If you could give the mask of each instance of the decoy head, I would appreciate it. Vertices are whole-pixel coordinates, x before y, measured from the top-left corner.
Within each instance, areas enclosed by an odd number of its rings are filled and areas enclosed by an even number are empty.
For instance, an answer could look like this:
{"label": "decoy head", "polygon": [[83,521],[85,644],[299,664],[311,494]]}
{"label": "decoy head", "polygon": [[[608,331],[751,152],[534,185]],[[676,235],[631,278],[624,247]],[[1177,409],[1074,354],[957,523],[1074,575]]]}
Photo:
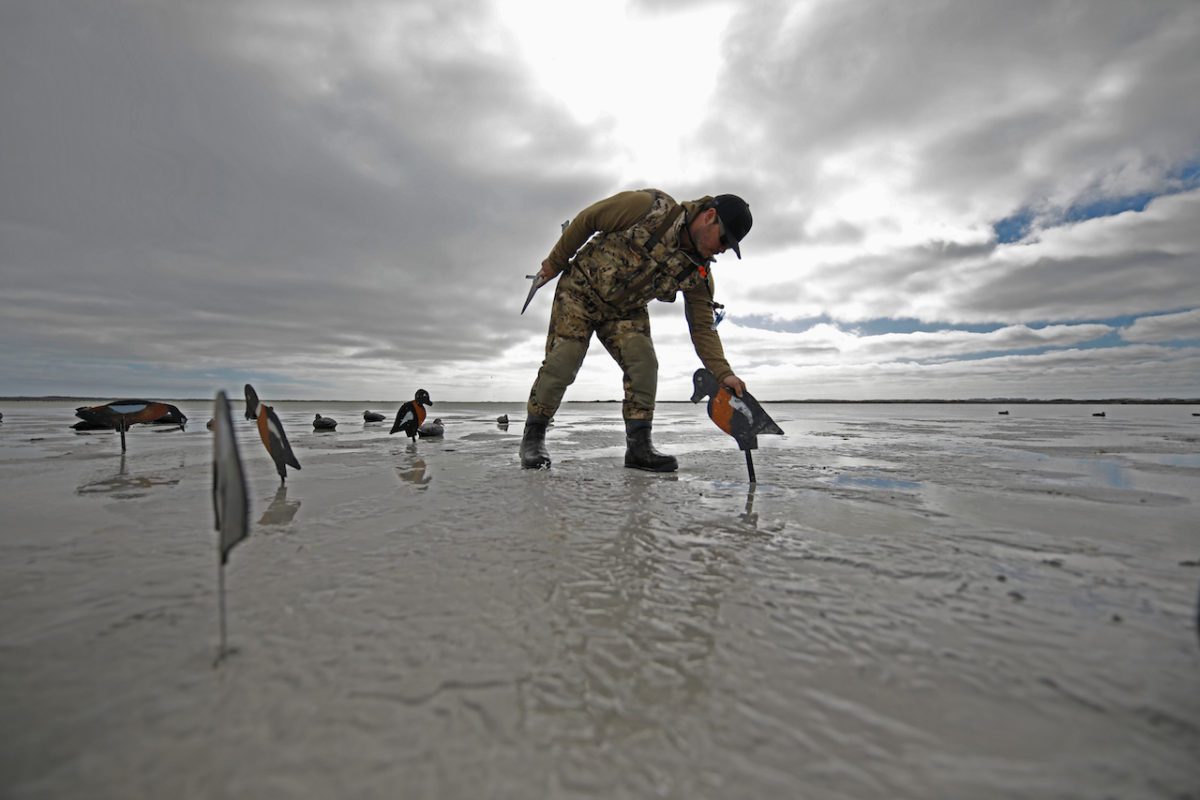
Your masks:
{"label": "decoy head", "polygon": [[316,413],[314,421],[318,421],[322,419],[321,415],[318,413]]}
{"label": "decoy head", "polygon": [[423,389],[418,389],[415,394],[414,401],[422,405],[430,406],[434,405],[427,391]]}
{"label": "decoy head", "polygon": [[718,389],[718,384],[712,372],[705,368],[700,368],[693,374],[693,382],[694,390],[690,399],[693,403],[697,403],[706,397],[715,395]]}

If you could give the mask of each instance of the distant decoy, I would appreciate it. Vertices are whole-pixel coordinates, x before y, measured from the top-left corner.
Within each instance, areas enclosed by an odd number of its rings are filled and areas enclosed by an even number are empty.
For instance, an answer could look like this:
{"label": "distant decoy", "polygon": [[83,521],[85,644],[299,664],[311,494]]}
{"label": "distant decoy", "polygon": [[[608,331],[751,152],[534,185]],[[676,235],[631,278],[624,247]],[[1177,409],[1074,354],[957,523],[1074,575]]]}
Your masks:
{"label": "distant decoy", "polygon": [[424,406],[432,406],[433,404],[427,391],[423,389],[417,389],[413,400],[405,402],[398,411],[393,425],[390,434],[402,431],[414,441],[417,437],[419,428],[423,424],[426,417],[426,412]]}
{"label": "distant decoy", "polygon": [[206,429],[210,431],[214,429],[215,422],[215,418],[211,418],[206,424]]}
{"label": "distant decoy", "polygon": [[[173,413],[185,421],[186,419],[176,407],[161,402],[132,399],[112,401],[106,405],[76,408],[76,416],[85,422],[114,429],[120,431],[122,451],[126,450],[125,432],[134,424],[150,423]],[[179,422],[180,428],[183,429],[183,422]]]}
{"label": "distant decoy", "polygon": [[509,419],[506,413],[497,418],[497,423],[500,425],[505,425],[509,424]]}
{"label": "distant decoy", "polygon": [[363,418],[365,422],[381,422],[385,420],[385,415],[381,413],[368,410],[363,412]]}
{"label": "distant decoy", "polygon": [[1200,417],[1200,413],[1194,412],[1193,412],[1190,414],[1194,417]]}
{"label": "distant decoy", "polygon": [[271,406],[259,404],[258,410],[257,426],[263,443],[275,464],[277,471],[281,478],[281,482],[286,481],[287,472],[286,467],[290,466],[299,471],[301,467],[291,448],[281,423]]}
{"label": "distant decoy", "polygon": [[4,413],[0,412],[0,421],[4,420],[3,419],[3,414]]}
{"label": "distant decoy", "polygon": [[324,417],[318,413],[317,413],[313,422],[314,429],[319,430],[335,430],[338,423],[335,419],[328,417]]}
{"label": "distant decoy", "polygon": [[761,434],[783,435],[784,433],[763,409],[760,404],[748,391],[744,391],[740,398],[728,387],[720,385],[711,371],[702,367],[693,374],[694,391],[690,401],[696,403],[708,396],[707,411],[709,416],[720,429],[734,438],[745,453],[750,483],[756,482],[751,451],[757,448],[757,436]]}
{"label": "distant decoy", "polygon": [[1009,415],[1009,411],[1005,410],[1003,410],[998,412],[999,415]]}
{"label": "distant decoy", "polygon": [[1091,415],[1094,417],[1104,417],[1106,416],[1106,412],[1096,412]]}
{"label": "distant decoy", "polygon": [[444,436],[445,426],[440,418],[436,418],[429,422],[426,422],[418,428],[418,433],[421,438],[440,438]]}
{"label": "distant decoy", "polygon": [[246,406],[244,411],[246,420],[257,420],[258,414],[261,404],[257,395],[253,387],[248,382],[244,388],[245,400]]}
{"label": "distant decoy", "polygon": [[80,431],[111,430],[112,426],[108,424],[83,420],[70,426],[73,430]]}

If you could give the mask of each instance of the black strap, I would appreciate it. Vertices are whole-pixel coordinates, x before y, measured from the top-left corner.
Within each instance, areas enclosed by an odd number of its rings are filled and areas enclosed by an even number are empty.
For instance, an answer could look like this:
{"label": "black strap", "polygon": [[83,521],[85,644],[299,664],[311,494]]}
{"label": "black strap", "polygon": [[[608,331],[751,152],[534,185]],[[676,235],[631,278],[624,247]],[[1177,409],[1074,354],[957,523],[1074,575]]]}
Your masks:
{"label": "black strap", "polygon": [[669,209],[661,224],[653,233],[644,245],[644,249],[649,253],[659,242],[674,223],[680,213],[684,212],[684,206],[676,204],[673,208]]}

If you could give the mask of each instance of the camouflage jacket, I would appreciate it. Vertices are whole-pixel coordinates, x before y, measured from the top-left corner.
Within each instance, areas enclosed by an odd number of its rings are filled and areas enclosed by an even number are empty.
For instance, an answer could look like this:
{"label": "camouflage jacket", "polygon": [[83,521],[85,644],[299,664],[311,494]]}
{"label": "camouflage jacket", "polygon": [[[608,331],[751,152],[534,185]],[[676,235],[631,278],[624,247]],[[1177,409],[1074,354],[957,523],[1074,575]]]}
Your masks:
{"label": "camouflage jacket", "polygon": [[725,358],[720,338],[712,327],[714,286],[711,260],[706,262],[682,247],[680,237],[684,226],[711,198],[677,204],[670,196],[656,189],[623,192],[584,209],[566,229],[547,259],[560,272],[568,268],[577,273],[603,303],[619,317],[644,307],[652,298],[671,303],[682,290],[685,300],[685,312],[693,344],[702,363],[720,380],[733,372]]}

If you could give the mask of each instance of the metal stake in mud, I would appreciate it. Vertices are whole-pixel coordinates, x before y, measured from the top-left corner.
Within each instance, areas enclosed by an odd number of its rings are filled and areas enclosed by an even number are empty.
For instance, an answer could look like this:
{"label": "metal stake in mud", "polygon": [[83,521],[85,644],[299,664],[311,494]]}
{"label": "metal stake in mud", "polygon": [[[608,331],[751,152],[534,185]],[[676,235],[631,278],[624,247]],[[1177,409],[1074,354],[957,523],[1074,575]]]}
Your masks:
{"label": "metal stake in mud", "polygon": [[748,478],[750,483],[756,483],[756,478],[752,456],[752,452],[749,448],[744,451],[748,473]]}

